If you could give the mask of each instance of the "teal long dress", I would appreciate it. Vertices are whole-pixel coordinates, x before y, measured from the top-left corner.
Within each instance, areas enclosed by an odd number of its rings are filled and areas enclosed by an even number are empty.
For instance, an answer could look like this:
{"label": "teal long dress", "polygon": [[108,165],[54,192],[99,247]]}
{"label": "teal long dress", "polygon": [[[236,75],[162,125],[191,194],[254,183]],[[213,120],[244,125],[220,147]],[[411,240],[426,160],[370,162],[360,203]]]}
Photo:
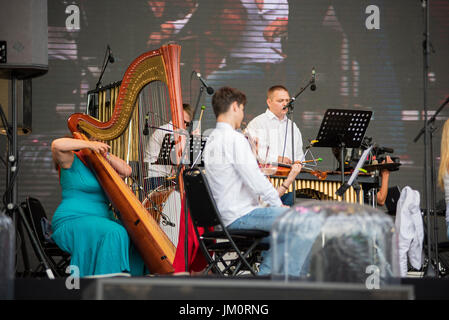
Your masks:
{"label": "teal long dress", "polygon": [[95,176],[75,154],[72,166],[68,169],[61,168],[60,179],[62,190],[62,201],[55,212],[52,221],[53,232],[52,237],[56,244],[63,250],[71,254],[71,265],[79,268],[79,277],[94,275],[103,275],[119,273],[129,273],[134,276],[143,275],[145,271],[143,261],[131,242],[127,232],[120,221],[116,219],[109,207],[109,201]]}

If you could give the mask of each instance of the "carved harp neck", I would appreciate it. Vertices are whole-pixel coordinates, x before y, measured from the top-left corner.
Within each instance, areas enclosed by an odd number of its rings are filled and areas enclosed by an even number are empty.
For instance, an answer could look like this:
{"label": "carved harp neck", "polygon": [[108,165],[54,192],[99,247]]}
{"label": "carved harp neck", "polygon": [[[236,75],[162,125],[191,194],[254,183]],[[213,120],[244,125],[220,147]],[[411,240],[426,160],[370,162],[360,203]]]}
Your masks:
{"label": "carved harp neck", "polygon": [[149,83],[158,80],[166,84],[169,92],[170,100],[170,105],[173,122],[175,128],[185,129],[183,118],[180,73],[179,67],[181,46],[174,44],[169,44],[158,49],[144,53],[133,61],[126,71],[121,83],[115,107],[111,118],[106,122],[101,122],[90,116],[78,113],[72,115],[68,121],[68,125],[71,132],[75,132],[80,129],[99,140],[108,141],[116,138],[123,134],[128,126],[135,107],[138,96],[143,87]]}

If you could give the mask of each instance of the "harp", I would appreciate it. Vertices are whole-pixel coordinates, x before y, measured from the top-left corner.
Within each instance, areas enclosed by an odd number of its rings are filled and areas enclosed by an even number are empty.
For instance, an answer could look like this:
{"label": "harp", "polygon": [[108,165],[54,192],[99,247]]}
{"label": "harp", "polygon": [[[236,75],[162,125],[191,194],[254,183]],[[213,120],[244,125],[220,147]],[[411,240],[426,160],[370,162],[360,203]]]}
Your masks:
{"label": "harp", "polygon": [[[143,54],[136,58],[127,69],[119,86],[113,86],[109,103],[105,103],[105,92],[100,93],[99,100],[109,107],[109,111],[99,110],[98,120],[90,115],[75,113],[69,118],[68,125],[75,138],[86,139],[84,132],[98,140],[105,141],[111,145],[111,152],[123,159],[128,160],[136,173],[132,181],[124,182],[101,155],[83,149],[84,157],[96,176],[115,209],[119,211],[121,220],[151,273],[172,273],[176,247],[160,226],[160,208],[164,197],[155,197],[150,201],[151,205],[145,206],[142,200],[147,198],[147,193],[154,192],[148,184],[145,176],[153,164],[145,162],[146,142],[153,134],[145,136],[141,135],[147,127],[156,128],[163,123],[170,123],[173,139],[178,142],[183,138],[178,131],[185,128],[182,104],[180,76],[180,45],[170,44]],[[174,187],[173,179],[167,176],[159,178],[165,182],[157,187],[164,190],[162,185],[169,180],[168,194],[173,193]],[[179,162],[181,152],[180,143],[175,143],[174,159]],[[176,192],[183,194],[182,179],[176,182]],[[134,191],[130,186],[137,183],[139,187]]]}

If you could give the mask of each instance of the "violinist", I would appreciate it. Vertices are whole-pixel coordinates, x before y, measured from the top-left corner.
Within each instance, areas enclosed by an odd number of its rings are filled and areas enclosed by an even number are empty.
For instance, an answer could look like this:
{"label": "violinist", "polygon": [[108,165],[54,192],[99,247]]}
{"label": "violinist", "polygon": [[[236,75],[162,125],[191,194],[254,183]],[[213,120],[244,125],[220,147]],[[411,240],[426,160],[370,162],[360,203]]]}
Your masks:
{"label": "violinist", "polygon": [[[260,157],[258,153],[258,139],[251,137],[249,133],[248,132],[244,133],[244,134],[250,144],[252,152],[255,156],[264,175],[268,176],[273,175],[279,175],[287,177],[280,186],[276,189],[281,197],[281,202],[284,195],[288,190],[290,186],[296,178],[301,171],[302,167],[301,163],[295,162],[294,164],[286,165],[282,167],[275,165],[266,164]],[[293,194],[292,191],[288,193]]]}
{"label": "violinist", "polygon": [[[287,89],[281,85],[276,85],[269,88],[267,92],[267,98],[266,102],[268,107],[266,111],[249,122],[247,129],[250,135],[258,139],[259,143],[259,154],[263,158],[265,157],[267,163],[273,163],[292,164],[292,159],[296,161],[303,161],[304,157],[301,132],[294,123],[294,131],[295,153],[293,158],[292,149],[291,122],[286,116],[288,109],[284,107],[290,102],[290,96]],[[282,198],[282,202],[287,205],[292,205],[294,198],[294,192],[286,193]]]}
{"label": "violinist", "polygon": [[[204,150],[204,159],[206,175],[219,212],[228,229],[256,229],[270,231],[275,220],[288,209],[280,200],[279,193],[263,174],[259,167],[251,148],[244,135],[237,131],[243,119],[246,100],[245,94],[235,88],[222,87],[214,95],[212,99],[212,105],[217,120],[216,127],[210,135]],[[259,270],[259,275],[271,274],[272,254],[271,249],[262,253],[262,260]],[[263,208],[259,203],[259,198],[269,206]],[[271,241],[269,237],[263,241]]]}

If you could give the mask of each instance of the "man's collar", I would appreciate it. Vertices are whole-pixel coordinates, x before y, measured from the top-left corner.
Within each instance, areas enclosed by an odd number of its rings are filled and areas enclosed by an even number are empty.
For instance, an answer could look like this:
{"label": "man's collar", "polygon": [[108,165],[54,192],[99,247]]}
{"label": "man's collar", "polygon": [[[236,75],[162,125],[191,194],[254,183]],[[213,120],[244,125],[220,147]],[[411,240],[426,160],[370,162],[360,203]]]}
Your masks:
{"label": "man's collar", "polygon": [[227,129],[227,130],[229,129],[234,130],[234,129],[231,124],[228,124],[230,123],[219,121],[221,122],[216,122],[216,128],[221,129]]}
{"label": "man's collar", "polygon": [[282,122],[287,120],[287,117],[286,116],[281,120],[272,112],[271,111],[268,107],[265,112],[267,116],[270,119],[275,119],[279,121],[283,121]]}

